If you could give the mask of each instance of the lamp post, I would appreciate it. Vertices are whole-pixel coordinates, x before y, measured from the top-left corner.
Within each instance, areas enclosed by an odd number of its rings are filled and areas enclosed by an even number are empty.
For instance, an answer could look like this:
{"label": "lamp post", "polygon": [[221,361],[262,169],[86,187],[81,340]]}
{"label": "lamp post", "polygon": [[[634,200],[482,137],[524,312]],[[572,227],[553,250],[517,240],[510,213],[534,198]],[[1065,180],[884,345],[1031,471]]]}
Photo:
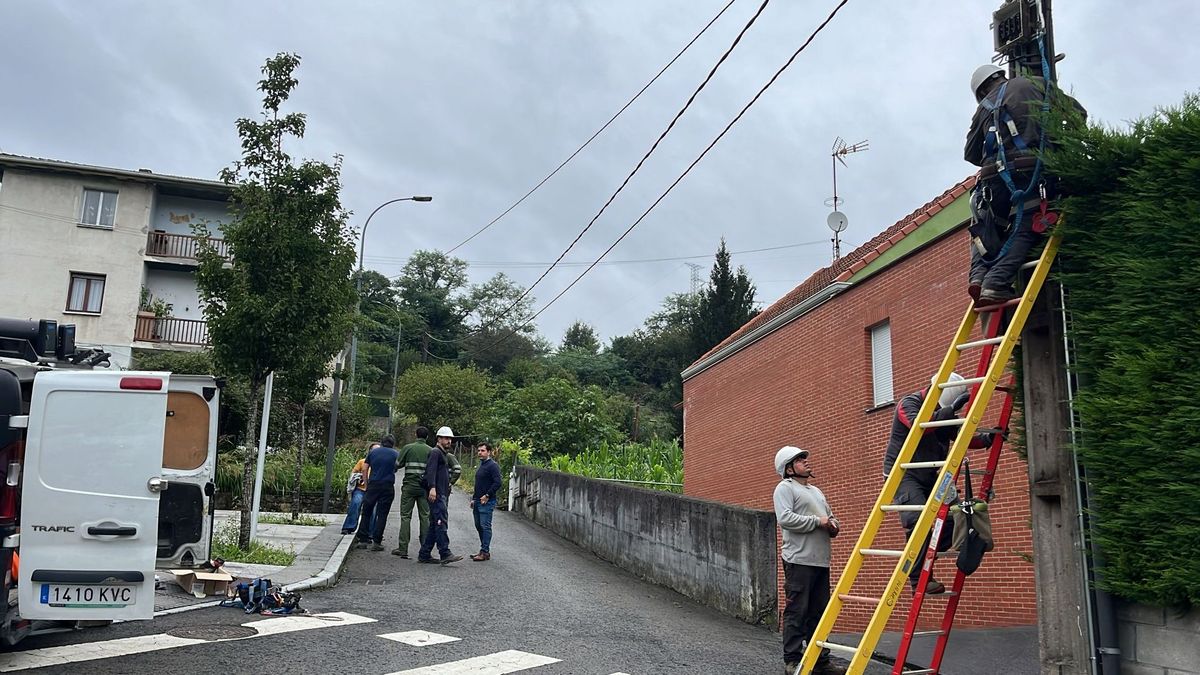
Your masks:
{"label": "lamp post", "polygon": [[[335,377],[331,401],[331,404],[322,511],[328,513],[330,496],[333,464],[336,450],[335,446],[340,394],[340,379]],[[405,201],[426,202],[432,201],[432,196],[413,196],[409,197],[392,199],[376,207],[367,218],[361,234],[356,292],[359,297],[356,303],[356,316],[361,310],[361,299],[363,264],[366,231],[373,216],[384,207],[395,202]],[[350,374],[347,390],[348,396],[352,391],[356,363],[357,341],[357,320],[352,328],[351,343],[349,352]]]}
{"label": "lamp post", "polygon": [[[431,196],[411,196],[413,197],[398,198],[387,201],[375,208],[369,215],[364,224],[360,239],[360,247],[357,274],[356,292],[359,296],[357,312],[361,312],[361,301],[362,279],[364,269],[363,265],[365,248],[365,236],[370,223],[373,216],[386,206],[401,201],[428,202],[433,201]],[[350,374],[347,389],[348,396],[354,392],[357,350],[357,321],[352,330],[351,343],[349,356],[350,364]]]}

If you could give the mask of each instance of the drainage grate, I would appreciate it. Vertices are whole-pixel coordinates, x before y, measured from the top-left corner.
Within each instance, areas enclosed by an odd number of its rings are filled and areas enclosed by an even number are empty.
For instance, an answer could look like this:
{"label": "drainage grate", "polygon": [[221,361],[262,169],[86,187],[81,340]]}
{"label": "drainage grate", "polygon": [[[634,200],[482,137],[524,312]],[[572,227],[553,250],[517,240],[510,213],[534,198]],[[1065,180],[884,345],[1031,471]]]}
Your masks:
{"label": "drainage grate", "polygon": [[252,637],[258,634],[257,630],[251,627],[235,625],[236,626],[190,626],[177,628],[166,631],[167,634],[178,638],[195,639],[214,641]]}

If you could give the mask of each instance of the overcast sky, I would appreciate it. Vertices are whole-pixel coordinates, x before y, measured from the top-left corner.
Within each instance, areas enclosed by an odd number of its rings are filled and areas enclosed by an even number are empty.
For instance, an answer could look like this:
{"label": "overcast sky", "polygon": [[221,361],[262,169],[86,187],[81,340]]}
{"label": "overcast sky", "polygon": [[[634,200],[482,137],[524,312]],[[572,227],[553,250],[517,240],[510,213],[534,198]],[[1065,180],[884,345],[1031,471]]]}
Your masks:
{"label": "overcast sky", "polygon": [[[322,159],[344,154],[344,201],[357,228],[376,205],[394,197],[429,193],[434,202],[391,204],[374,217],[366,244],[366,265],[392,277],[414,249],[449,249],[507,208],[605,122],[726,4],[727,0],[567,0],[386,2],[111,0],[105,2],[0,0],[0,151],[69,161],[210,178],[239,156],[234,120],[260,110],[256,85],[264,59],[284,50],[303,57],[290,109],[308,114],[308,135],[294,155]],[[1000,1],[853,0],[694,171],[607,258],[612,261],[693,256],[706,277],[721,236],[733,251],[808,244],[733,257],[755,280],[760,301],[768,305],[832,259],[824,201],[832,195],[830,149],[835,137],[871,143],[837,173],[848,221],[842,251],[849,251],[972,172],[960,156],[974,102],[967,83],[972,69],[992,56],[990,16]],[[538,276],[547,265],[574,239],[651,144],[762,2],[737,0],[721,19],[593,144],[521,206],[455,254],[470,262],[473,282],[502,270],[526,286]],[[1061,0],[1054,5],[1060,80],[1096,118],[1115,125],[1177,102],[1198,83],[1200,3],[1193,0]],[[573,263],[593,261],[676,178],[835,6],[835,0],[774,0],[649,162],[568,257]],[[555,344],[573,320],[589,321],[607,339],[636,329],[668,294],[690,290],[688,260],[601,265],[538,319],[539,331]],[[538,309],[582,271],[575,266],[556,269],[534,292]]]}

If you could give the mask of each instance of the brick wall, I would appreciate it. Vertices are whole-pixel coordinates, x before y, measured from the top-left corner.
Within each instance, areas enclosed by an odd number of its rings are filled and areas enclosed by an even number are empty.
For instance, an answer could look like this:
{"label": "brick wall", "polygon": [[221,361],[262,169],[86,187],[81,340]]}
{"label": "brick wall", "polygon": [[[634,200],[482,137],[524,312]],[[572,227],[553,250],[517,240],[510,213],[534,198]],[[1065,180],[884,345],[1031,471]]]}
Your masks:
{"label": "brick wall", "polygon": [[[685,423],[684,492],[688,495],[762,509],[772,509],[772,492],[778,480],[771,463],[778,448],[789,443],[810,450],[815,484],[823,490],[842,524],[842,535],[834,541],[832,571],[835,582],[882,486],[881,463],[895,407],[872,408],[873,398],[869,328],[887,319],[891,325],[894,392],[897,399],[924,386],[941,361],[966,308],[967,239],[965,229],[960,229],[858,284],[727,359],[684,382]],[[997,476],[992,512],[996,547],[968,582],[956,618],[956,627],[1028,625],[1036,622],[1036,597],[1032,565],[1025,558],[1032,550],[1026,465],[1006,447]],[[878,598],[894,563],[868,558],[852,592]],[[903,531],[894,516],[888,516],[875,548],[902,548]],[[870,613],[847,605],[837,625],[837,631],[861,630]],[[944,600],[927,601],[921,626],[936,627]],[[890,623],[889,630],[901,629],[911,597],[906,592]],[[959,361],[958,372],[970,377],[978,355],[970,353]],[[948,585],[953,575],[952,563],[942,562],[934,570]],[[996,396],[986,423],[994,421],[1000,396]]]}

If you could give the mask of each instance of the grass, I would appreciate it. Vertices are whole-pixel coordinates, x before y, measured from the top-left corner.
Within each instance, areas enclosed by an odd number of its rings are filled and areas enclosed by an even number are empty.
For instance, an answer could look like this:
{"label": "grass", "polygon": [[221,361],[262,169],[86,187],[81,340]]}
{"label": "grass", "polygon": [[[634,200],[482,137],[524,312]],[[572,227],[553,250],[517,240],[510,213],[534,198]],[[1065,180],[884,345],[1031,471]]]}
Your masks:
{"label": "grass", "polygon": [[231,562],[285,566],[291,565],[296,557],[295,550],[287,550],[258,541],[251,544],[248,550],[238,548],[237,544],[239,527],[235,521],[221,526],[215,534],[213,541],[212,555]]}
{"label": "grass", "polygon": [[274,524],[289,525],[312,526],[319,526],[323,527],[328,524],[324,519],[306,514],[302,514],[293,520],[289,515],[260,514],[258,520],[259,524]]}

